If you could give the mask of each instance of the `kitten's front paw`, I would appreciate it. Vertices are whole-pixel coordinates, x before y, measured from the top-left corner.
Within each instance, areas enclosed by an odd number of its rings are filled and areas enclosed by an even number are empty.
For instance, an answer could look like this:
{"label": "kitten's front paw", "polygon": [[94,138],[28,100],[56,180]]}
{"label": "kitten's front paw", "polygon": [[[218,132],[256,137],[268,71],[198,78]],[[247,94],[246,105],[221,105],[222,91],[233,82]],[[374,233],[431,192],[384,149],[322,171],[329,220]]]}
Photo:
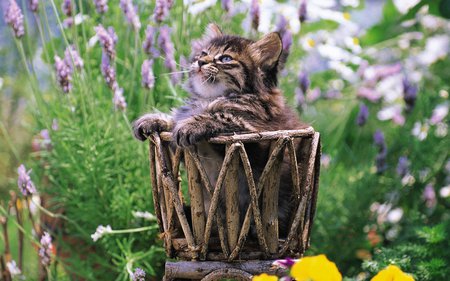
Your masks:
{"label": "kitten's front paw", "polygon": [[208,137],[203,130],[201,125],[197,124],[187,124],[183,125],[177,125],[174,129],[172,134],[173,136],[173,140],[176,141],[177,145],[182,147],[186,147],[192,145],[194,145],[200,141],[207,139]]}
{"label": "kitten's front paw", "polygon": [[146,114],[140,117],[140,118],[133,122],[132,126],[134,135],[138,140],[145,141],[151,133],[155,132],[170,131],[173,126],[173,120],[171,116],[166,114],[160,113],[156,113],[154,114]]}

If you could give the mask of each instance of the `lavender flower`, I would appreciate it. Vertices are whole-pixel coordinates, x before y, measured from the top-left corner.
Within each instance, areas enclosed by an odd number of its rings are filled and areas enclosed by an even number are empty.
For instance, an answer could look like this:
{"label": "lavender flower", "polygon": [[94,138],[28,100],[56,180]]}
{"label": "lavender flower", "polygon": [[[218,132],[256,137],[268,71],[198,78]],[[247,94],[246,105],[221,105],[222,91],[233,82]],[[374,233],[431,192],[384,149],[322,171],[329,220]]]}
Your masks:
{"label": "lavender flower", "polygon": [[301,23],[305,21],[307,18],[307,0],[302,0],[300,4],[299,11],[299,20]]}
{"label": "lavender flower", "polygon": [[427,208],[431,209],[435,207],[437,203],[436,194],[434,188],[432,184],[428,184],[424,189],[422,196],[423,199]]}
{"label": "lavender flower", "polygon": [[[160,33],[158,39],[158,43],[161,49],[165,56],[165,65],[171,72],[175,72],[177,71],[176,64],[174,57],[174,52],[175,52],[173,44],[171,41],[170,36],[171,29],[166,25],[165,25],[160,28]],[[180,75],[176,73],[172,73],[171,78],[173,84],[177,84],[180,79]]]}
{"label": "lavender flower", "polygon": [[146,274],[144,270],[140,268],[136,268],[134,272],[131,277],[132,281],[145,281],[145,278]]}
{"label": "lavender flower", "polygon": [[73,13],[73,5],[72,0],[63,0],[63,2],[61,8],[62,12],[68,17],[72,17]]}
{"label": "lavender flower", "polygon": [[69,46],[68,46],[65,51],[65,55],[64,59],[65,63],[69,66],[72,72],[73,72],[75,68],[79,70],[81,70],[84,64],[83,60],[81,58],[73,45]]}
{"label": "lavender flower", "polygon": [[275,30],[281,34],[283,34],[287,28],[288,22],[284,16],[282,15],[280,15],[278,19],[278,21]]}
{"label": "lavender flower", "polygon": [[260,17],[260,8],[258,0],[252,0],[251,3],[250,10],[250,14],[252,25],[252,27],[256,30],[258,30],[259,23]]}
{"label": "lavender flower", "polygon": [[39,256],[41,259],[41,264],[46,267],[50,265],[52,252],[53,248],[52,242],[52,238],[48,232],[44,232],[44,233],[41,238],[40,243],[41,245],[39,251]]}
{"label": "lavender flower", "polygon": [[18,38],[21,38],[25,33],[23,21],[23,15],[22,11],[18,5],[15,0],[10,0],[7,8],[4,14],[5,22],[10,25],[13,30],[14,35]]}
{"label": "lavender flower", "polygon": [[115,45],[117,41],[117,36],[112,27],[109,27],[107,31],[102,25],[99,25],[95,27],[95,29],[96,33],[102,47],[108,56],[111,61],[115,58]]}
{"label": "lavender flower", "polygon": [[16,261],[12,260],[8,262],[7,261],[6,266],[8,271],[13,279],[17,276],[20,276],[22,273],[19,267],[17,266]]}
{"label": "lavender flower", "polygon": [[91,235],[91,237],[95,243],[98,239],[99,239],[104,235],[108,233],[112,233],[113,230],[112,229],[110,225],[107,225],[105,228],[103,225],[99,225],[97,228],[95,233]]}
{"label": "lavender flower", "polygon": [[295,96],[296,106],[300,109],[302,108],[306,105],[305,100],[305,96],[303,91],[298,87],[296,88],[295,89]]}
{"label": "lavender flower", "polygon": [[307,73],[303,72],[301,72],[298,77],[299,85],[300,89],[304,92],[302,93],[306,93],[310,86],[310,81],[308,76]]}
{"label": "lavender flower", "polygon": [[108,0],[93,0],[96,8],[96,11],[101,14],[106,13],[108,9]]}
{"label": "lavender flower", "polygon": [[386,159],[387,155],[387,147],[385,142],[384,133],[379,130],[377,130],[373,136],[375,145],[376,145],[379,151],[376,157],[376,165],[377,173],[381,173],[385,170],[387,169]]}
{"label": "lavender flower", "polygon": [[228,13],[230,12],[232,7],[233,1],[231,0],[223,0],[221,1],[222,9],[223,9]]}
{"label": "lavender flower", "polygon": [[417,98],[417,93],[418,91],[417,86],[411,84],[407,78],[405,77],[402,82],[403,86],[403,97],[406,104],[406,111],[409,112],[413,109]]}
{"label": "lavender flower", "polygon": [[158,51],[154,48],[154,37],[158,29],[152,26],[148,25],[146,30],[145,33],[145,39],[142,46],[146,54],[151,55],[154,57],[158,57],[159,55]]}
{"label": "lavender flower", "polygon": [[363,103],[361,103],[359,108],[359,112],[357,117],[356,122],[358,126],[363,126],[366,122],[368,118],[369,114],[369,111],[367,106]]}
{"label": "lavender flower", "polygon": [[36,13],[38,10],[39,4],[39,0],[29,0],[29,6],[31,11]]}
{"label": "lavender flower", "polygon": [[141,23],[138,15],[137,14],[137,8],[133,6],[132,0],[120,0],[120,6],[126,17],[129,23],[133,26],[134,30],[138,31],[141,27]]}
{"label": "lavender flower", "polygon": [[291,32],[287,29],[283,32],[282,37],[282,41],[283,51],[287,53],[289,53],[289,51],[293,41],[293,37]]}
{"label": "lavender flower", "polygon": [[449,105],[448,103],[444,103],[436,106],[432,113],[432,115],[430,119],[430,124],[435,125],[443,121],[446,116],[448,115],[449,111]]}
{"label": "lavender flower", "polygon": [[114,91],[113,102],[116,109],[119,109],[123,111],[127,108],[127,104],[123,95],[123,89],[118,87],[116,87],[116,88]]}
{"label": "lavender flower", "polygon": [[409,168],[410,162],[406,156],[401,156],[398,161],[397,168],[396,170],[398,175],[402,178],[408,174],[409,174]]}
{"label": "lavender flower", "polygon": [[114,67],[111,63],[110,57],[104,52],[102,54],[101,72],[108,86],[113,90],[114,90],[119,87],[118,86],[116,79],[116,72]]}
{"label": "lavender flower", "polygon": [[149,59],[144,61],[141,68],[142,80],[142,84],[145,88],[150,89],[154,87],[155,78],[154,75],[152,67],[153,67],[153,60]]}
{"label": "lavender flower", "polygon": [[64,93],[68,93],[72,89],[72,85],[71,82],[72,78],[71,76],[72,72],[69,66],[70,65],[67,65],[65,61],[60,58],[59,56],[55,55],[54,60],[55,58],[55,64],[54,64],[56,72],[56,77],[58,82]]}
{"label": "lavender flower", "polygon": [[167,17],[169,13],[169,10],[171,6],[173,3],[169,3],[169,1],[163,0],[156,0],[154,12],[154,16],[153,14],[154,20],[158,23],[160,23],[164,21]]}

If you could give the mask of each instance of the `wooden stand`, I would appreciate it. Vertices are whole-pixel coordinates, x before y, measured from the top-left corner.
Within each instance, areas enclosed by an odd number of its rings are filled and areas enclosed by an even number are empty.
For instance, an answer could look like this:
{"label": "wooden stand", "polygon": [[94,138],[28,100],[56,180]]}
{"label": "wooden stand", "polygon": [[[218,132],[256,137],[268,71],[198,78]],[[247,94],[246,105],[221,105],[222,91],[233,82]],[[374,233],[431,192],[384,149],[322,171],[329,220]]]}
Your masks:
{"label": "wooden stand", "polygon": [[[311,127],[302,130],[276,131],[226,136],[219,136],[209,140],[210,143],[224,145],[225,156],[218,176],[213,187],[199,157],[193,147],[170,149],[171,133],[154,133],[150,138],[150,146],[149,150],[151,181],[155,211],[160,231],[163,238],[167,256],[185,261],[166,263],[165,280],[179,278],[197,280],[221,280],[221,278],[233,278],[237,280],[251,280],[252,275],[263,272],[271,272],[270,265],[272,260],[288,257],[300,258],[309,245],[309,238],[315,212],[320,168],[320,135]],[[293,187],[294,198],[288,235],[284,238],[279,237],[278,228],[278,199],[281,165],[289,165]],[[258,178],[254,178],[252,167],[244,144],[262,142],[270,146],[270,152],[266,165]],[[251,201],[247,209],[239,210],[238,185],[238,173],[246,179]],[[181,185],[187,183],[189,198],[182,198]],[[252,225],[256,233],[255,241],[246,240]],[[183,159],[187,179],[183,180],[184,171],[180,171],[180,164]],[[183,201],[190,201],[190,213],[186,212]],[[209,210],[205,210],[205,198],[210,202]]]}

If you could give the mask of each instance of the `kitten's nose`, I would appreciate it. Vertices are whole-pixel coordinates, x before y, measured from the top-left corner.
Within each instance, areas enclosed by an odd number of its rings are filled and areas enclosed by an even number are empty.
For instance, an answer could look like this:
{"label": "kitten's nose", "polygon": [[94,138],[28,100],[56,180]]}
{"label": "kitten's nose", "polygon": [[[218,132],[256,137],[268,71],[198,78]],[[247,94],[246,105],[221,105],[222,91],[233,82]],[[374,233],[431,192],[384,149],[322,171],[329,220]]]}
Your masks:
{"label": "kitten's nose", "polygon": [[209,63],[204,60],[198,60],[198,65],[200,68],[204,65],[208,64]]}

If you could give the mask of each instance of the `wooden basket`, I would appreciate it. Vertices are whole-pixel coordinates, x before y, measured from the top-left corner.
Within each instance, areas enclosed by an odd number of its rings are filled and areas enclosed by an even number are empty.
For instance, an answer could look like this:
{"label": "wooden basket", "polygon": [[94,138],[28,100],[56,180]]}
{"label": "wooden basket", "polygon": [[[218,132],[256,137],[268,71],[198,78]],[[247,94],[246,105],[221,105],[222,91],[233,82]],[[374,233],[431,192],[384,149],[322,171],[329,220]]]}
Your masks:
{"label": "wooden basket", "polygon": [[[215,187],[210,183],[205,167],[203,167],[194,147],[183,148],[170,146],[171,133],[155,133],[150,136],[150,147],[149,151],[151,180],[155,212],[168,257],[189,260],[223,261],[270,260],[286,257],[300,257],[309,246],[309,238],[315,212],[319,181],[321,151],[319,134],[311,127],[301,130],[275,131],[215,137],[209,140],[210,143],[225,145],[225,157]],[[278,234],[278,200],[263,200],[259,198],[277,198],[280,176],[280,169],[283,158],[290,164],[293,184],[295,203],[290,213],[292,217],[287,237],[282,239]],[[267,163],[259,178],[254,180],[252,168],[244,144],[256,142],[270,143],[271,147]],[[236,197],[238,186],[238,171],[245,172],[251,202],[246,210],[239,210],[239,204]],[[183,172],[179,170],[184,167],[186,171],[189,201],[192,217],[188,218],[189,213],[183,203],[184,199],[181,190]],[[210,204],[209,211],[204,211],[203,194],[210,196]],[[251,226],[256,230],[256,239],[247,239]],[[239,219],[239,213],[246,215],[243,221]],[[220,206],[219,201],[226,203]]]}

